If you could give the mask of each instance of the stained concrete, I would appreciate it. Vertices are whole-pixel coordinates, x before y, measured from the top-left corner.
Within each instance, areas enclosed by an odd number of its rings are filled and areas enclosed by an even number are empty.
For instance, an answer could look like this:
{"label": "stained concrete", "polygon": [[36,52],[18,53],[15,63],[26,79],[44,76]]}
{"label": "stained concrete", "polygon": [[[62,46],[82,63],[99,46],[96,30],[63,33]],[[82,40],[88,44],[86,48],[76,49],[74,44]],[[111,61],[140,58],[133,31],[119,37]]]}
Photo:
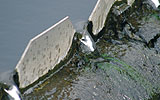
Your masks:
{"label": "stained concrete", "polygon": [[[89,18],[88,20],[92,22],[93,26],[92,33],[95,35],[97,35],[103,28],[104,27],[106,18],[111,8],[115,1],[119,1],[117,0],[98,0],[96,5],[94,9],[89,17]],[[127,5],[131,6],[134,2],[136,0],[127,0]]]}
{"label": "stained concrete", "polygon": [[56,64],[57,64],[62,60],[63,60],[70,48],[72,43],[72,41],[75,31],[71,22],[69,19],[69,17],[66,17],[60,21],[59,22],[43,32],[31,40],[30,41],[21,58],[16,67],[16,71],[18,72],[20,86],[18,87],[23,88],[31,84],[37,80],[40,77],[44,75],[50,70],[54,68]]}

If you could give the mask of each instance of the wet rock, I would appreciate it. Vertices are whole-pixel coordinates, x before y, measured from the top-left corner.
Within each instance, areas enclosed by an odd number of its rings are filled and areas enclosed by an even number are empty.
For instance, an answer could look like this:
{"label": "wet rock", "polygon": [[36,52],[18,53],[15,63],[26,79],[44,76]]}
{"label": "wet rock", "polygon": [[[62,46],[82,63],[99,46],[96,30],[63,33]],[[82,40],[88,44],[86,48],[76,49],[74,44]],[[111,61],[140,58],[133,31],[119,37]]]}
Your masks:
{"label": "wet rock", "polygon": [[160,24],[158,20],[153,17],[155,16],[152,16],[152,17],[147,20],[149,21],[147,21],[142,25],[141,25],[139,30],[137,34],[138,34],[144,39],[146,43],[150,43],[149,42],[152,38],[153,40],[155,36],[159,34],[160,34],[160,27],[159,29],[160,25]]}
{"label": "wet rock", "polygon": [[127,48],[126,54],[120,59],[124,59],[122,60],[124,61],[128,64],[132,66],[137,69],[140,73],[146,77],[147,77],[147,81],[148,80],[153,84],[151,85],[156,86],[158,85],[158,81],[160,81],[159,76],[160,78],[160,70],[158,64],[159,61],[160,63],[160,57],[154,50],[150,50],[150,49],[144,47],[143,45],[139,44],[133,44],[132,42],[132,48],[131,46],[128,50]]}
{"label": "wet rock", "polygon": [[159,54],[160,52],[160,38],[158,38],[156,43],[155,44],[155,48]]}
{"label": "wet rock", "polygon": [[130,6],[128,6],[128,5],[124,3],[118,6],[114,6],[113,13],[118,16],[125,12]]}
{"label": "wet rock", "polygon": [[133,29],[134,31],[134,27],[131,27],[131,24],[126,24],[124,28],[123,29],[123,30],[121,34],[128,36],[128,38],[135,39],[133,40],[143,41],[143,39],[139,38],[141,37],[132,32]]}
{"label": "wet rock", "polygon": [[[119,45],[121,44],[112,44],[108,45],[108,43],[104,44],[103,43],[103,47],[107,46],[106,47],[105,51],[100,51],[105,54],[104,58],[109,60],[111,61],[103,62],[102,62],[98,64],[98,69],[100,69],[96,71],[97,75],[101,75],[97,73],[104,73],[98,71],[102,69],[105,73],[104,76],[108,76],[104,79],[106,81],[107,79],[110,81],[105,82],[103,82],[108,84],[103,84],[104,87],[109,84],[111,84],[110,89],[111,89],[110,94],[110,96],[103,97],[107,98],[111,97],[114,100],[125,98],[128,99],[133,99],[137,100],[142,99],[149,99],[153,93],[159,93],[160,72],[159,61],[160,63],[160,55],[155,52],[156,51],[145,47],[143,43],[135,41],[133,42],[129,42]],[[102,81],[97,79],[100,79],[98,78],[97,78],[93,81]],[[95,76],[93,77],[97,77],[99,76]],[[87,81],[86,84],[88,84]],[[100,41],[101,42],[104,40]],[[122,54],[123,51],[123,56]]]}

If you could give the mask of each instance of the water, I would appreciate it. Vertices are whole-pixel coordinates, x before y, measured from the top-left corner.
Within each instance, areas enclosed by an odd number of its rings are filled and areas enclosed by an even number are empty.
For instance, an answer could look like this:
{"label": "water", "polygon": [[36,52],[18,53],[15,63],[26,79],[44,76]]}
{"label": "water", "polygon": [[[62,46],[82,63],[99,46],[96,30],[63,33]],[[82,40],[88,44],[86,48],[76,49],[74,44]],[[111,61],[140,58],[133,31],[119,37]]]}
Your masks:
{"label": "water", "polygon": [[[160,86],[160,55],[158,46],[159,42],[159,37],[154,38],[160,33],[158,26],[160,25],[159,21],[159,17],[157,17],[157,13],[159,16],[159,12],[152,9],[149,5],[143,4],[143,6],[139,6],[142,1],[138,1],[138,3],[133,6],[134,10],[132,9],[125,12],[120,16],[116,16],[111,12],[107,19],[107,23],[105,28],[103,32],[103,36],[96,42],[97,50],[90,54],[86,54],[77,49],[74,53],[74,55],[58,72],[54,74],[42,81],[38,84],[24,92],[24,100],[72,100],[159,100]],[[154,31],[155,35],[149,35]],[[146,31],[146,25],[148,25],[147,29],[151,29]],[[152,30],[153,23],[155,28]]]}
{"label": "water", "polygon": [[72,21],[76,28],[78,28],[82,25],[77,24],[79,23],[81,24],[82,22],[87,21],[87,20],[95,5],[97,0],[45,0],[29,0],[23,1],[17,0],[11,1],[13,0],[0,0],[0,73],[4,72],[8,70],[13,70],[15,67],[22,54],[30,39],[31,39],[38,34],[51,26],[66,16],[70,16],[71,21]]}

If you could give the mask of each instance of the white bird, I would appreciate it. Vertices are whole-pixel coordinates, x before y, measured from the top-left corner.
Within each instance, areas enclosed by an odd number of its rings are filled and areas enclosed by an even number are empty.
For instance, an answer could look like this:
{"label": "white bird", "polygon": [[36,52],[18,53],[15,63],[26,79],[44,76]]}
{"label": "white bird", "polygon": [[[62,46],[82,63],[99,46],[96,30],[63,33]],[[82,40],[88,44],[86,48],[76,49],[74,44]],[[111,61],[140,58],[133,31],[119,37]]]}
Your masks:
{"label": "white bird", "polygon": [[83,27],[84,28],[82,34],[82,38],[80,39],[81,43],[82,43],[86,46],[83,47],[83,51],[89,52],[87,51],[92,52],[96,49],[94,48],[96,48],[95,43],[93,39],[87,29],[88,23],[85,23]]}
{"label": "white bird", "polygon": [[13,85],[12,85],[10,89],[8,90],[4,89],[5,92],[13,98],[13,100],[21,100],[20,93],[17,87]]}
{"label": "white bird", "polygon": [[81,38],[83,39],[80,39],[81,42],[88,47],[91,52],[93,52],[95,50],[94,47],[93,42],[90,37],[89,35],[85,35]]}
{"label": "white bird", "polygon": [[151,0],[154,4],[156,7],[156,8],[160,5],[159,0]]}

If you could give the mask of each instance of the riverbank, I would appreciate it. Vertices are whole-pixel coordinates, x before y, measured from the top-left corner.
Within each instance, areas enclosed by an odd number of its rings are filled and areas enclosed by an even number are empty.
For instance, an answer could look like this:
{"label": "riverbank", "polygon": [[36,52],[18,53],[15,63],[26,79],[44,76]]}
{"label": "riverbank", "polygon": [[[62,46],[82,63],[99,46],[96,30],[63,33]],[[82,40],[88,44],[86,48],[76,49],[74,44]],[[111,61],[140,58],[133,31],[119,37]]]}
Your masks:
{"label": "riverbank", "polygon": [[159,11],[154,9],[146,3],[139,0],[130,9],[126,10],[120,15],[115,14],[116,7],[123,5],[123,3],[119,3],[114,5],[107,18],[106,25],[102,32],[104,34],[96,41],[97,50],[90,54],[86,54],[82,52],[80,48],[75,48],[76,52],[74,53],[72,58],[64,65],[63,65],[59,71],[44,81],[42,81],[37,85],[24,92],[23,96],[25,100],[32,99],[55,99],[62,100],[60,99],[75,100],[106,100],[104,99],[113,100],[123,100],[121,99],[130,100],[159,100],[160,86],[160,61],[159,36],[160,31],[159,28],[160,23],[159,18]]}

